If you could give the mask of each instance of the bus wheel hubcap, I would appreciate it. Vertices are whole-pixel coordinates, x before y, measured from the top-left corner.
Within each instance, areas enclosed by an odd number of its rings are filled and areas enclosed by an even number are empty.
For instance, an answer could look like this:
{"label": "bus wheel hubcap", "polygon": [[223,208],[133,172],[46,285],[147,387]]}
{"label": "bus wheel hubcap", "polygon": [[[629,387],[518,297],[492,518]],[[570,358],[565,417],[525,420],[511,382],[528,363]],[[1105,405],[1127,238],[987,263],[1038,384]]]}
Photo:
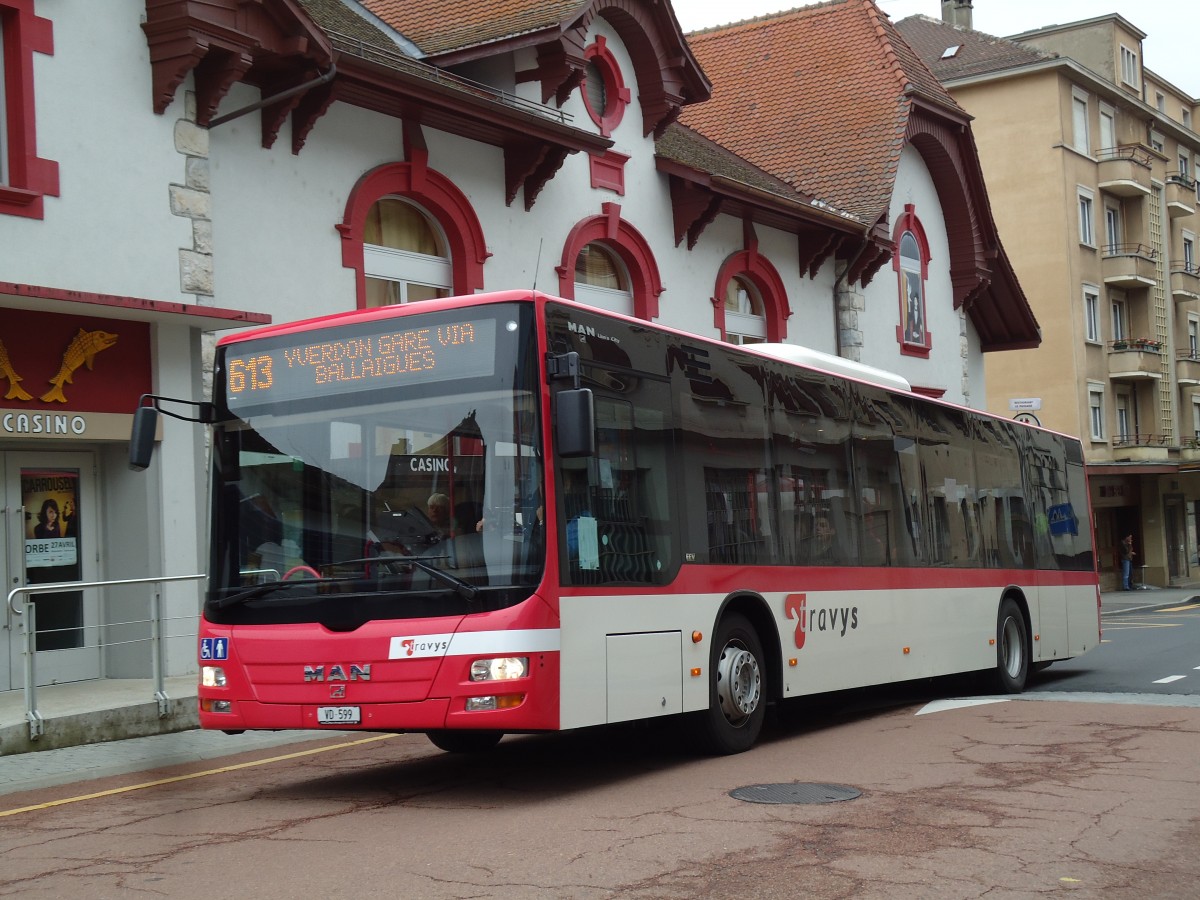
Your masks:
{"label": "bus wheel hubcap", "polygon": [[754,655],[743,647],[733,644],[725,646],[718,663],[718,697],[722,711],[729,722],[738,724],[752,714],[757,707],[761,696],[761,676],[758,662]]}

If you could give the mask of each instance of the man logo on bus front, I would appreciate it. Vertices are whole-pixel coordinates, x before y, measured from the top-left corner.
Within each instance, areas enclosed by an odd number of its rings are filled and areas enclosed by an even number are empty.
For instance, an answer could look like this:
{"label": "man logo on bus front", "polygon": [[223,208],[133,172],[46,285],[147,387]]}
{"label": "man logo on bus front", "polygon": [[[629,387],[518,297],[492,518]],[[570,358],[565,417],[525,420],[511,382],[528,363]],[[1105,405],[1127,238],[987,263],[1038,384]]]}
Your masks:
{"label": "man logo on bus front", "polygon": [[797,620],[794,636],[796,649],[803,649],[808,632],[837,631],[841,637],[845,636],[848,630],[856,630],[858,625],[858,607],[807,609],[807,594],[787,594],[784,604],[786,618]]}

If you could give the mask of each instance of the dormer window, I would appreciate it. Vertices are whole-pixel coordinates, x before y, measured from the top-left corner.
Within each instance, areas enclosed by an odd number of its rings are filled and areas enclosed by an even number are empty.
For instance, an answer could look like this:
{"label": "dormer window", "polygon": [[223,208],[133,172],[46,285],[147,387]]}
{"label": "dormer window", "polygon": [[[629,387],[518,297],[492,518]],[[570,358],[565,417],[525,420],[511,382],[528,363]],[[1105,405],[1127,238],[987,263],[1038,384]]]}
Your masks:
{"label": "dormer window", "polygon": [[1120,49],[1121,61],[1121,73],[1122,81],[1126,84],[1136,88],[1139,84],[1138,71],[1138,56],[1136,52],[1128,47],[1121,45]]}
{"label": "dormer window", "polygon": [[604,36],[598,36],[595,42],[585,50],[585,74],[582,89],[584,103],[590,117],[599,128],[602,135],[608,137],[620,122],[631,97],[631,93],[624,83],[620,68],[615,57],[609,49]]}

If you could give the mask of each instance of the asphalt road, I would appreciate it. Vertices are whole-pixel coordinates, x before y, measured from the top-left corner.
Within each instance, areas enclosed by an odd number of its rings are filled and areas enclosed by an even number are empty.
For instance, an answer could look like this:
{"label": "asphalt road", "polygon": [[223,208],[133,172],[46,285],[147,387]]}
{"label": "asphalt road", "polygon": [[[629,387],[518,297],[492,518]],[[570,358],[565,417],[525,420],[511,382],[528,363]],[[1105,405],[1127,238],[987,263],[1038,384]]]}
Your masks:
{"label": "asphalt road", "polygon": [[1032,693],[1048,691],[1098,692],[1200,697],[1200,603],[1186,603],[1182,605],[1107,614],[1102,618],[1103,641],[1099,647],[1077,659],[1055,664],[1035,678],[1030,689]]}

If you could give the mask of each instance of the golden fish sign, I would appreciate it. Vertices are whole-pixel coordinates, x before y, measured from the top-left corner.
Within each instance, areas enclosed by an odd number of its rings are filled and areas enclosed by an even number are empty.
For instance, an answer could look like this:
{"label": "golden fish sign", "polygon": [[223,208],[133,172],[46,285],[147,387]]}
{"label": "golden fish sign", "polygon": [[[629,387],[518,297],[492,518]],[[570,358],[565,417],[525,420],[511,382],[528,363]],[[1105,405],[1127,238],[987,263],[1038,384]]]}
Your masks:
{"label": "golden fish sign", "polygon": [[0,340],[0,379],[7,379],[9,383],[9,389],[4,399],[31,400],[32,396],[20,387],[20,383],[23,379],[13,369],[10,358],[4,344]]}
{"label": "golden fish sign", "polygon": [[89,370],[93,369],[94,359],[97,354],[113,346],[118,339],[118,335],[99,330],[90,332],[80,328],[64,354],[61,366],[57,374],[49,381],[54,387],[39,398],[44,402],[68,402],[63,390],[63,384],[73,383],[73,374],[84,363]]}

